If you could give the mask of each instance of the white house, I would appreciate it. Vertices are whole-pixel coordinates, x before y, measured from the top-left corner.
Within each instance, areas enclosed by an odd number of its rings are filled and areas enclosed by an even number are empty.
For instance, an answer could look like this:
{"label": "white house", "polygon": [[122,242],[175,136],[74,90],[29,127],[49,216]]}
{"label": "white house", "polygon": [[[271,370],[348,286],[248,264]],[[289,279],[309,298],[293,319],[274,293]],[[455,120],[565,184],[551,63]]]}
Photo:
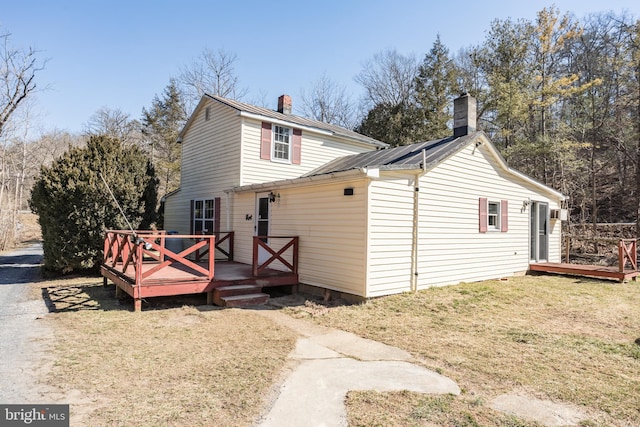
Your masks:
{"label": "white house", "polygon": [[561,235],[560,210],[564,195],[508,167],[485,133],[476,131],[475,99],[467,95],[454,100],[454,131],[451,137],[394,148],[349,130],[292,115],[290,97],[280,96],[278,112],[205,94],[180,136],[182,147],[182,173],[180,189],[166,198],[164,228],[182,233],[235,231],[235,261],[251,264],[253,255],[253,236],[299,236],[299,281],[306,290],[329,290],[348,296],[367,298],[449,284],[511,276],[528,271],[530,263],[560,261]]}

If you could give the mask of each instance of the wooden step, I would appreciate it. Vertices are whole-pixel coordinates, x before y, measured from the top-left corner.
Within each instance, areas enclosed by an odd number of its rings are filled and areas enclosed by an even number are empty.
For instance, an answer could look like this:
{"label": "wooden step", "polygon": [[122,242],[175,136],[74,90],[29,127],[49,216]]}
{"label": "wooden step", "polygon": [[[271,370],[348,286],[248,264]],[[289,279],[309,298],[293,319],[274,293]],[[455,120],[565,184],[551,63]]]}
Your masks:
{"label": "wooden step", "polygon": [[222,298],[228,297],[245,295],[254,294],[260,294],[262,290],[262,286],[250,285],[229,285],[214,289],[213,294],[213,303],[219,306],[226,306]]}
{"label": "wooden step", "polygon": [[261,292],[262,288],[261,286],[251,285],[227,285],[229,286],[224,286],[214,289],[214,293],[221,297],[248,294],[257,293]]}
{"label": "wooden step", "polygon": [[264,293],[256,293],[252,294],[248,294],[222,297],[220,300],[221,304],[215,304],[227,307],[244,307],[265,304],[269,298],[269,295]]}

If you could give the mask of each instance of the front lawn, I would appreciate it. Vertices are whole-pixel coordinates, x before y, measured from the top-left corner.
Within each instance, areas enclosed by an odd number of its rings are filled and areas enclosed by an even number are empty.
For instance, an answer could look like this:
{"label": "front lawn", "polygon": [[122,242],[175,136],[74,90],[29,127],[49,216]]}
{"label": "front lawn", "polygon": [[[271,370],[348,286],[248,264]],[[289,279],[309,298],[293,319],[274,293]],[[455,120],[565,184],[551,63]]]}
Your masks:
{"label": "front lawn", "polygon": [[313,318],[320,324],[345,330],[407,350],[429,367],[457,381],[464,393],[454,401],[426,399],[422,396],[389,394],[382,398],[376,393],[350,393],[348,401],[350,425],[373,425],[395,413],[390,423],[397,425],[515,425],[501,416],[498,421],[488,421],[487,408],[492,399],[504,393],[521,393],[534,397],[573,404],[587,410],[592,417],[584,425],[640,425],[640,285],[634,281],[627,284],[561,276],[525,276],[499,281],[463,284],[374,299],[364,304],[332,308]]}

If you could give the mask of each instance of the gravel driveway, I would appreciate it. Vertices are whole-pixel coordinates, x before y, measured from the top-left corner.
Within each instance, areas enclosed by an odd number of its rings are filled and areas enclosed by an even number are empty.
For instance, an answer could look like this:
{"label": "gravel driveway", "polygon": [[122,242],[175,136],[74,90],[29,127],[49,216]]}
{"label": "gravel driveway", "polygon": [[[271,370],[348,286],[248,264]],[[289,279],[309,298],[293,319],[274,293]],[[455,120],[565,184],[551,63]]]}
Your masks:
{"label": "gravel driveway", "polygon": [[42,260],[42,247],[38,244],[0,254],[0,404],[49,403],[44,386],[38,383],[38,378],[46,368],[46,362],[50,347],[53,343],[53,333],[42,318],[48,313],[45,301],[31,290],[40,279],[40,268]]}

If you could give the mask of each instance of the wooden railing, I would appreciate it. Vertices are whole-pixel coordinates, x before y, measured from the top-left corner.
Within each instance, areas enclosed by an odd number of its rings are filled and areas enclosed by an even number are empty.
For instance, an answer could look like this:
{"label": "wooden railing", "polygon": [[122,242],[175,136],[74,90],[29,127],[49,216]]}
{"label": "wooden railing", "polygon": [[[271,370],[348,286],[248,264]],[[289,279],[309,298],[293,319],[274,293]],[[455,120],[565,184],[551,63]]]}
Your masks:
{"label": "wooden railing", "polygon": [[[215,259],[215,254],[220,253],[224,256],[227,261],[234,261],[234,231],[229,231],[227,232],[221,232],[214,234],[215,238],[215,248],[214,257]],[[208,254],[209,252],[208,248],[201,251],[199,250],[195,252],[196,260],[198,261]],[[200,241],[200,237],[204,237],[208,235],[202,235],[197,237],[196,242]]]}
{"label": "wooden railing", "polygon": [[628,262],[634,271],[638,271],[637,264],[637,239],[602,238],[582,238],[570,235],[565,237],[565,262],[570,264],[570,256],[572,245],[572,240],[575,240],[591,242],[595,249],[594,252],[599,253],[598,247],[602,248],[607,246],[612,249],[612,245],[617,243],[618,255],[618,269],[620,273],[624,273]]}
{"label": "wooden railing", "polygon": [[619,272],[624,272],[628,260],[629,264],[630,263],[633,270],[636,271],[638,270],[637,265],[637,239],[619,239],[618,248]]}
{"label": "wooden railing", "polygon": [[[298,246],[299,240],[298,236],[253,236],[253,251],[252,276],[258,276],[263,273],[268,266],[277,261],[291,272],[297,275],[298,269]],[[287,238],[289,241],[284,243],[276,252],[267,242],[275,240],[280,241]],[[263,248],[270,256],[266,261],[259,263],[259,248]],[[284,257],[288,255],[290,261]]]}
{"label": "wooden railing", "polygon": [[[212,280],[214,276],[214,257],[208,257],[208,262],[206,266],[191,261],[187,257],[201,250],[208,250],[216,245],[216,236],[169,235],[165,232],[143,231],[108,230],[105,234],[103,263],[122,274],[130,276],[129,268],[133,266],[136,285],[140,285],[144,280],[153,274],[171,265],[178,264],[187,268],[200,275]],[[196,243],[177,253],[167,248],[167,241],[174,239],[188,239]],[[152,267],[142,269],[143,263],[150,261],[156,265]]]}

